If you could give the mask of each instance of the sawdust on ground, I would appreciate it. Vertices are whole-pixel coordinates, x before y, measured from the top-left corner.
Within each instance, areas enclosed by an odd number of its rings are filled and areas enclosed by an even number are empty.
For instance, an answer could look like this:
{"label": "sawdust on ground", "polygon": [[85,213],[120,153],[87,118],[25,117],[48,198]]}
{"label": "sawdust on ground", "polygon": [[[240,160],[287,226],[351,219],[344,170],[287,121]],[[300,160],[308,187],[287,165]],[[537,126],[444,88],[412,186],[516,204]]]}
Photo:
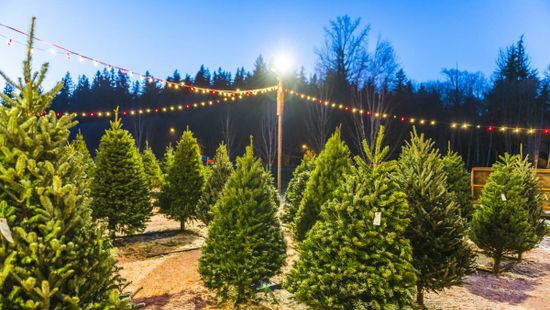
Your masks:
{"label": "sawdust on ground", "polygon": [[[131,242],[120,248],[118,253],[122,276],[132,282],[126,290],[135,293],[134,302],[143,303],[146,309],[231,309],[229,305],[217,306],[215,295],[203,286],[198,269],[198,262],[201,252],[197,249],[156,256],[141,255],[141,250],[148,248],[147,243],[152,242],[157,245],[168,244],[163,250],[180,249],[194,243],[198,244],[205,239],[205,228],[198,223],[188,224],[190,231],[182,234],[169,232],[180,228],[178,223],[167,219],[157,214],[152,219],[148,232],[168,230],[168,232],[157,234],[160,238],[137,237],[133,247]],[[426,297],[427,309],[531,309],[550,309],[550,237],[546,237],[537,248],[525,254],[523,262],[498,276],[483,272],[479,272],[466,278],[465,283],[445,290],[437,294],[429,293]],[[306,307],[296,302],[290,293],[284,290],[278,290],[264,297],[263,305],[246,308],[267,309],[306,309]],[[298,255],[288,235],[289,254],[283,272],[287,272]],[[276,282],[281,281],[285,276],[280,275],[271,279]],[[154,250],[144,250],[149,253]]]}

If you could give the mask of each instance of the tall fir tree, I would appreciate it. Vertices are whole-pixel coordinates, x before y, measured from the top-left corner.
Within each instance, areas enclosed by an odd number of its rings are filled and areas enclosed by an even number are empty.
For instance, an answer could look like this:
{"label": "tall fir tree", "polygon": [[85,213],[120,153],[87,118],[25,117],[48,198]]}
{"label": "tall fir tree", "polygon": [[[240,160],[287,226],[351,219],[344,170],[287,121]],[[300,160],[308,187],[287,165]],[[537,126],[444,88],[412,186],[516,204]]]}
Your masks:
{"label": "tall fir tree", "polygon": [[219,146],[214,157],[214,162],[211,166],[211,172],[206,183],[203,193],[197,205],[197,217],[204,223],[208,225],[212,220],[213,215],[211,210],[218,200],[229,177],[233,171],[233,166],[229,158],[226,145],[222,143]]}
{"label": "tall fir tree", "polygon": [[70,130],[75,126],[74,115],[63,115],[58,119],[53,111],[45,112],[50,106],[52,99],[61,88],[63,83],[57,84],[52,90],[45,92],[40,88],[48,69],[48,64],[44,64],[39,72],[33,73],[31,66],[35,19],[32,20],[22,78],[16,83],[0,71],[0,75],[18,92],[13,98],[0,93],[1,98],[9,104],[0,106],[0,189],[0,218],[5,219],[4,231],[11,231],[12,241],[4,232],[0,239],[0,309],[119,309],[130,308],[128,302],[119,300],[118,291],[123,282],[119,275],[115,260],[111,253],[111,243],[103,238],[104,232],[92,220],[88,203],[87,189],[81,181],[84,174],[80,155],[68,142]]}
{"label": "tall fir tree", "polygon": [[402,309],[412,304],[416,280],[416,271],[413,266],[412,248],[405,234],[409,221],[409,211],[405,193],[401,191],[394,175],[396,165],[395,161],[383,161],[389,151],[388,147],[382,148],[383,127],[378,134],[374,151],[363,141],[363,146],[368,162],[356,157],[357,167],[339,187],[333,200],[329,201],[322,206],[321,217],[299,247],[300,258],[294,265],[288,276],[286,285],[297,299],[316,309]]}
{"label": "tall fir tree", "polygon": [[472,202],[472,198],[470,184],[470,175],[466,169],[465,164],[461,156],[457,153],[452,151],[449,145],[447,154],[442,158],[443,168],[447,176],[447,189],[454,198],[459,206],[463,218],[469,223],[473,215],[474,210]]}
{"label": "tall fir tree", "polygon": [[150,191],[157,189],[161,187],[163,183],[163,174],[159,164],[155,155],[153,151],[147,142],[144,150],[142,154],[142,158],[145,174],[146,174]]}
{"label": "tall fir tree", "polygon": [[350,152],[347,146],[341,139],[339,127],[325,145],[325,149],[321,152],[316,160],[315,168],[312,173],[307,183],[303,197],[297,212],[294,224],[295,239],[301,241],[305,238],[306,234],[316,222],[320,213],[321,205],[332,198],[336,189],[345,178],[351,167]]}
{"label": "tall fir tree", "polygon": [[311,173],[315,167],[315,155],[310,151],[306,151],[300,164],[294,169],[292,178],[288,184],[284,197],[284,212],[281,219],[284,223],[291,224],[293,223],[301,201],[305,191],[307,183],[310,177]]}
{"label": "tall fir tree", "polygon": [[285,261],[286,245],[279,221],[276,216],[278,206],[272,197],[275,191],[271,175],[262,168],[261,161],[253,156],[253,148],[252,144],[246,148],[245,155],[237,159],[237,168],[228,179],[220,198],[212,210],[214,216],[208,234],[199,264],[199,271],[206,286],[217,291],[218,295],[223,300],[232,299],[237,303],[242,303],[254,295],[256,285],[278,273]]}
{"label": "tall fir tree", "polygon": [[423,134],[418,135],[414,128],[410,140],[404,145],[399,159],[398,178],[402,190],[406,193],[410,209],[411,222],[406,233],[413,247],[413,264],[418,271],[417,286],[417,304],[424,305],[424,291],[439,291],[450,286],[460,284],[465,276],[473,271],[473,253],[466,241],[465,234],[467,227],[465,220],[461,216],[460,208],[448,192],[446,176],[439,151],[434,146],[434,142],[429,139],[425,139]]}
{"label": "tall fir tree", "polygon": [[174,162],[169,169],[164,183],[159,196],[160,211],[169,217],[180,222],[180,227],[183,232],[186,220],[196,218],[196,207],[202,193],[206,180],[199,147],[196,139],[190,130],[186,129],[176,147],[174,158]]}
{"label": "tall fir tree", "polygon": [[471,226],[470,238],[489,256],[493,258],[493,272],[496,274],[500,272],[500,264],[504,255],[509,254],[521,253],[533,246],[537,243],[536,226],[532,226],[528,205],[531,197],[535,198],[534,202],[540,198],[530,195],[525,182],[532,172],[528,169],[524,170],[517,167],[524,164],[519,156],[506,153],[492,166],[493,170],[482,192],[479,206],[474,215]]}
{"label": "tall fir tree", "polygon": [[116,232],[127,234],[138,232],[143,230],[151,215],[152,208],[149,202],[149,188],[141,157],[135,144],[135,140],[130,133],[122,128],[122,124],[116,109],[114,121],[110,121],[111,128],[107,130],[101,139],[96,156],[96,168],[92,185],[92,193],[93,199],[92,206],[94,218],[106,220],[112,239]]}

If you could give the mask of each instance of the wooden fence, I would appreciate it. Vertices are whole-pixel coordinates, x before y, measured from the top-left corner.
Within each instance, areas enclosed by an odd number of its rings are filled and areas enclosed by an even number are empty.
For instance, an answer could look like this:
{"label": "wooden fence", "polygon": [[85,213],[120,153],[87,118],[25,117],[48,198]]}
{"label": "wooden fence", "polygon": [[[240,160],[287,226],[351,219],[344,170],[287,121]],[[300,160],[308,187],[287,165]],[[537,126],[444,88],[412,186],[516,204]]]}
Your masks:
{"label": "wooden fence", "polygon": [[[484,167],[474,167],[471,171],[471,188],[473,200],[475,204],[479,203],[480,196],[483,189],[488,179],[491,172],[492,172],[492,168]],[[542,191],[544,195],[543,204],[544,212],[545,216],[550,217],[550,169],[536,169],[534,170],[539,180]]]}

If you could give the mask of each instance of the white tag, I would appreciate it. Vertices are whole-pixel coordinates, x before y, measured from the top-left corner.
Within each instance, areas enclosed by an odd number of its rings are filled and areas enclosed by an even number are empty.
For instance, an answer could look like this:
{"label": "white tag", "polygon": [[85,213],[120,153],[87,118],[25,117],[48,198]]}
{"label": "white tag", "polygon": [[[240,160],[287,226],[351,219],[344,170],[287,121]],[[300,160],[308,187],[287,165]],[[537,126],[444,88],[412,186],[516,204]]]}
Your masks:
{"label": "white tag", "polygon": [[381,222],[381,212],[375,212],[374,220],[373,221],[373,225],[376,226],[380,226]]}
{"label": "white tag", "polygon": [[0,231],[4,237],[5,237],[8,242],[13,243],[14,241],[11,234],[11,231],[8,224],[6,219],[4,218],[0,218]]}
{"label": "white tag", "polygon": [[506,201],[507,200],[505,194],[503,193],[501,193],[501,197],[502,201]]}

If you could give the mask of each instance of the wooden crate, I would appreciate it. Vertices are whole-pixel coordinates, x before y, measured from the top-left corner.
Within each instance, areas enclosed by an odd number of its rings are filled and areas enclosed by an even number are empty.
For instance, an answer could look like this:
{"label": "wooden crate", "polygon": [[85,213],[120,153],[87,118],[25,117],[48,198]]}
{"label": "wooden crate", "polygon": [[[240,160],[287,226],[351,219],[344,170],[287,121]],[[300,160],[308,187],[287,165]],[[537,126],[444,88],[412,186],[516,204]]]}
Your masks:
{"label": "wooden crate", "polygon": [[[492,168],[484,167],[474,167],[471,171],[471,188],[473,200],[474,203],[479,203],[479,199],[482,191],[488,179],[491,172],[492,172]],[[546,217],[550,217],[550,169],[536,169],[534,170],[539,180],[544,197],[543,202],[544,213]]]}

